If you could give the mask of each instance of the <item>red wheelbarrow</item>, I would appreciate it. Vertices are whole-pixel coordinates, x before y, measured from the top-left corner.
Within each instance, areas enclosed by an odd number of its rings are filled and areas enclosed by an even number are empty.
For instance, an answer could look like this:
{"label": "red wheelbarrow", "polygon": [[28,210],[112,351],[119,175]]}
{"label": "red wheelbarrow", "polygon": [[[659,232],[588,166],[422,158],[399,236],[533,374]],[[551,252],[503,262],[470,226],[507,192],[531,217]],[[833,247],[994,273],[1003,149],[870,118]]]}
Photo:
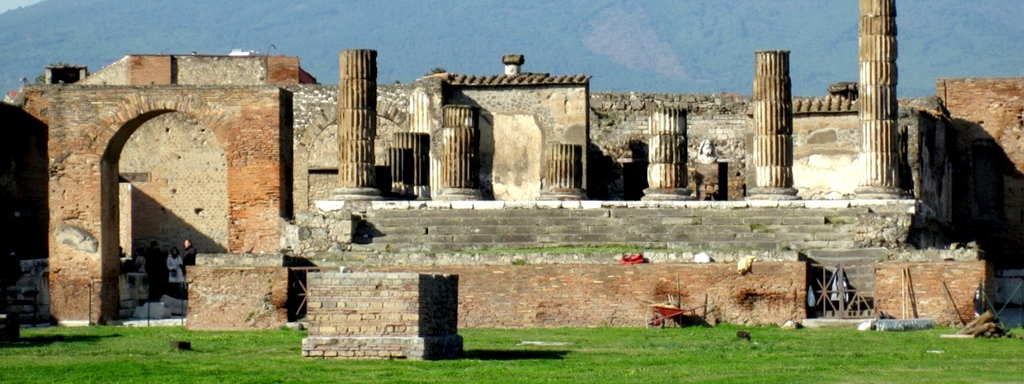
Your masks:
{"label": "red wheelbarrow", "polygon": [[682,317],[688,314],[691,316],[696,316],[696,309],[685,309],[674,305],[661,303],[663,304],[652,304],[651,307],[653,314],[648,323],[648,328],[664,328],[667,322],[671,320],[678,324],[681,323]]}

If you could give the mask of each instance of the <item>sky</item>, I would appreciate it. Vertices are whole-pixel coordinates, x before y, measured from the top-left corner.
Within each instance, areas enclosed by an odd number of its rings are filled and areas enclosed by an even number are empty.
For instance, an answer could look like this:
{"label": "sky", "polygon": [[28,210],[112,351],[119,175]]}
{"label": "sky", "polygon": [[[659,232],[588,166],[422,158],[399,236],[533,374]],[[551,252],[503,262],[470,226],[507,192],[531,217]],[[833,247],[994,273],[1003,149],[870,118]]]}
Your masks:
{"label": "sky", "polygon": [[6,12],[8,10],[15,8],[34,4],[39,2],[43,0],[0,0],[0,13]]}

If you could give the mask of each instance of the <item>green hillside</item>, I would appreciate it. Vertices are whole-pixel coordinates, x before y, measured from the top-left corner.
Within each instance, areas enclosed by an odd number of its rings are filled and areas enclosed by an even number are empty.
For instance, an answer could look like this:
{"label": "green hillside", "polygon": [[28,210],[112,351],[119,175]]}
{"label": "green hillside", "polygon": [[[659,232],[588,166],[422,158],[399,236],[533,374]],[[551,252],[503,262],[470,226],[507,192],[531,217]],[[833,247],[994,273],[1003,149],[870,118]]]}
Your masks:
{"label": "green hillside", "polygon": [[[685,1],[673,0],[627,1],[623,0],[497,1],[344,0],[262,1],[222,0],[215,2],[192,0],[50,0],[0,14],[0,89],[16,88],[20,78],[34,79],[46,64],[59,61],[84,64],[94,71],[128,53],[225,53],[234,48],[301,56],[304,67],[325,84],[337,81],[336,51],[354,46],[379,49],[380,82],[409,81],[436,67],[467,73],[492,73],[500,71],[500,54],[512,52],[526,53],[528,71],[592,74],[594,90],[633,90],[649,92],[750,92],[754,49],[792,49],[794,92],[799,95],[819,95],[830,82],[856,79],[857,1],[783,0]],[[899,4],[902,95],[932,95],[935,77],[1024,76],[1024,9],[1017,0],[986,0],[977,5],[957,0],[903,0]]]}

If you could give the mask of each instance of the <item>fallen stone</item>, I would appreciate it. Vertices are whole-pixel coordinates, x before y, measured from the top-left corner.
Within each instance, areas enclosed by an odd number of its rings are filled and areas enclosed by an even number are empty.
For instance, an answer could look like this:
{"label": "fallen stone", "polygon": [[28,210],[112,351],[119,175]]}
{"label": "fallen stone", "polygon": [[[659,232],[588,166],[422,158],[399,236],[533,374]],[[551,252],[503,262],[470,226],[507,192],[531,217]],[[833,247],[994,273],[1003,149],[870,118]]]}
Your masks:
{"label": "fallen stone", "polygon": [[781,327],[781,329],[792,330],[803,328],[802,324],[799,322],[791,320],[787,320]]}

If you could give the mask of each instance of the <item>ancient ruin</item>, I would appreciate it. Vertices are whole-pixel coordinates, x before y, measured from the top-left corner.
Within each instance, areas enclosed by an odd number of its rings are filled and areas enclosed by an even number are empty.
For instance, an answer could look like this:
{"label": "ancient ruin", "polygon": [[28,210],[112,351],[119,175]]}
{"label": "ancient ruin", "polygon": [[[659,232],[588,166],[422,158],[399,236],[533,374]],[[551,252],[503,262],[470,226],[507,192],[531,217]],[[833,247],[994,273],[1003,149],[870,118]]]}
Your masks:
{"label": "ancient ruin", "polygon": [[[317,84],[293,56],[130,55],[82,79],[54,72],[55,83],[24,86],[14,102],[0,105],[0,115],[13,126],[3,141],[5,198],[12,203],[2,222],[21,258],[22,273],[7,292],[9,312],[26,322],[54,321],[67,325],[113,323],[134,316],[170,292],[140,260],[191,240],[199,254],[187,270],[187,314],[189,329],[269,329],[303,319],[312,326],[302,354],[327,358],[441,358],[462,350],[457,327],[645,326],[651,312],[646,302],[674,297],[687,306],[703,306],[707,321],[767,325],[808,318],[854,318],[901,314],[896,308],[915,304],[916,314],[949,325],[970,314],[978,294],[1011,303],[999,288],[1000,272],[1022,266],[1016,251],[1024,242],[1024,164],[1019,137],[1004,133],[1024,128],[1024,79],[939,79],[935,97],[898,99],[894,0],[861,0],[859,81],[833,83],[822,96],[793,97],[788,50],[755,52],[752,96],[594,92],[588,75],[529,72],[523,54],[504,55],[492,74],[432,73],[407,84],[377,84],[377,51],[356,48],[339,52],[339,84]],[[644,255],[645,264],[619,265],[623,247]],[[748,273],[736,274],[736,261],[757,257]],[[843,295],[829,295],[837,281],[846,283]]]}

